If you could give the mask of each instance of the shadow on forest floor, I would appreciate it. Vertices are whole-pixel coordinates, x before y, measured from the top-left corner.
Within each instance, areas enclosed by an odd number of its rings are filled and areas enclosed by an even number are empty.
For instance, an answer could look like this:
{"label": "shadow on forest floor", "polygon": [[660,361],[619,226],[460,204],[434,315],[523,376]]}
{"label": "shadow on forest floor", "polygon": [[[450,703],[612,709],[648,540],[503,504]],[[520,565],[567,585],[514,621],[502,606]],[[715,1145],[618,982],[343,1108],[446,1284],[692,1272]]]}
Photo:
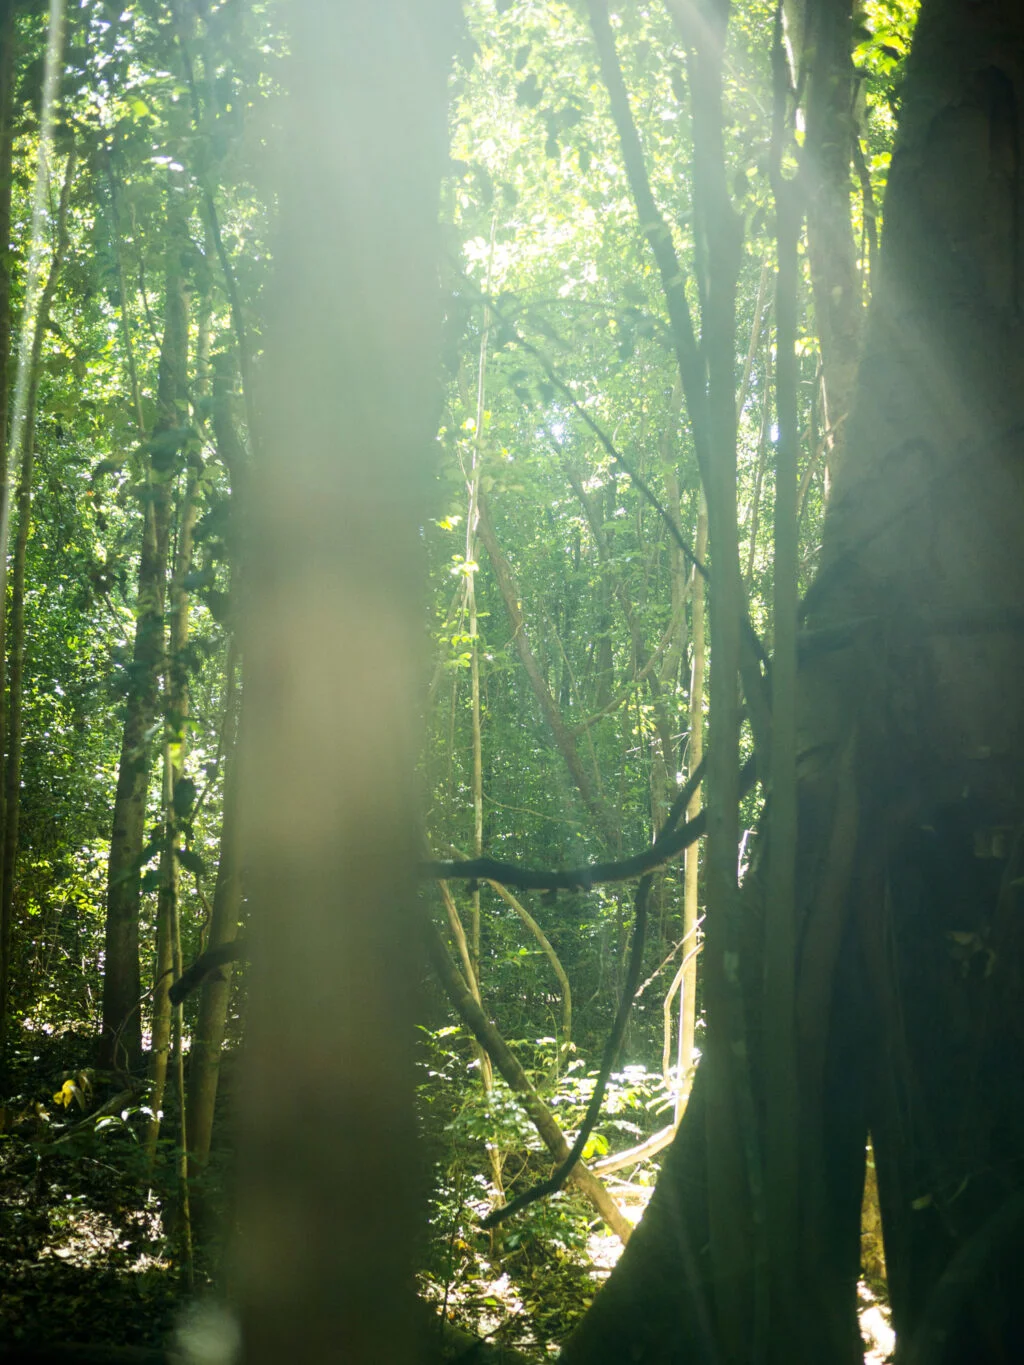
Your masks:
{"label": "shadow on forest floor", "polygon": [[[182,1276],[172,1262],[159,1211],[159,1200],[147,1175],[139,1135],[144,1118],[142,1111],[116,1118],[99,1133],[91,1127],[73,1133],[81,1114],[57,1099],[66,1081],[83,1074],[95,1042],[71,1035],[26,1035],[12,1052],[0,1119],[0,1350],[15,1359],[17,1350],[51,1342],[157,1347],[169,1337],[183,1295]],[[114,1091],[118,1082],[92,1075],[90,1108]]]}
{"label": "shadow on forest floor", "polygon": [[[185,1300],[192,1298],[161,1217],[161,1195],[173,1192],[173,1145],[170,1141],[152,1177],[141,1144],[146,1115],[140,1103],[104,1125],[75,1129],[81,1114],[59,1101],[66,1082],[85,1073],[94,1040],[70,1035],[31,1034],[12,1053],[6,1092],[0,1099],[0,1359],[19,1360],[21,1351],[54,1343],[78,1343],[95,1351],[123,1347],[157,1350],[171,1340]],[[539,1361],[549,1358],[584,1312],[621,1253],[619,1240],[598,1224],[577,1253],[561,1255],[550,1243],[534,1247],[509,1235],[494,1257],[471,1256],[446,1296],[435,1280],[426,1295],[439,1308],[446,1299],[446,1317],[492,1341],[516,1347]],[[866,1346],[866,1365],[881,1365],[890,1359],[894,1344],[884,1297],[861,1283],[861,1324]],[[624,1212],[635,1224],[641,1217],[652,1188],[615,1180],[613,1190]],[[91,1073],[90,1110],[117,1091],[120,1080]]]}
{"label": "shadow on forest floor", "polygon": [[[586,1310],[601,1285],[608,1279],[623,1250],[618,1238],[600,1222],[591,1228],[582,1259],[554,1257],[546,1270],[528,1266],[517,1267],[514,1256],[506,1258],[489,1273],[486,1260],[477,1262],[477,1272],[449,1290],[446,1315],[463,1327],[469,1327],[487,1341],[511,1346],[538,1362],[554,1357],[558,1349],[554,1342],[565,1339]],[[864,1365],[886,1365],[894,1359],[895,1343],[884,1286],[861,1279],[858,1290],[860,1326],[865,1350]],[[609,1184],[620,1208],[634,1225],[640,1221],[654,1188],[612,1178]],[[440,1307],[438,1287],[434,1284],[427,1296]]]}

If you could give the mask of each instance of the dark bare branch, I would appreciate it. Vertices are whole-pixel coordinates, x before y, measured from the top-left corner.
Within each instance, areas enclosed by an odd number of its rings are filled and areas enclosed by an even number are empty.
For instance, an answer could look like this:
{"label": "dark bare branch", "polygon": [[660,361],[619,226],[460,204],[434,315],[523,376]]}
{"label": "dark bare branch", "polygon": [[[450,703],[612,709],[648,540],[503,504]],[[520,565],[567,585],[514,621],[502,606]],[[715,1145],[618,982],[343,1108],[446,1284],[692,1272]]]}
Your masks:
{"label": "dark bare branch", "polygon": [[[632,880],[661,867],[701,837],[706,828],[706,811],[701,811],[696,818],[676,828],[677,822],[704,775],[705,764],[703,760],[675,799],[668,822],[650,848],[622,860],[590,863],[573,869],[553,870],[528,868],[518,864],[485,858],[453,862],[428,862],[423,865],[423,875],[432,878],[470,880],[489,880],[520,889],[582,891],[599,885]],[[741,797],[749,793],[757,778],[756,760],[751,757],[741,770]],[[674,820],[670,816],[681,807]]]}

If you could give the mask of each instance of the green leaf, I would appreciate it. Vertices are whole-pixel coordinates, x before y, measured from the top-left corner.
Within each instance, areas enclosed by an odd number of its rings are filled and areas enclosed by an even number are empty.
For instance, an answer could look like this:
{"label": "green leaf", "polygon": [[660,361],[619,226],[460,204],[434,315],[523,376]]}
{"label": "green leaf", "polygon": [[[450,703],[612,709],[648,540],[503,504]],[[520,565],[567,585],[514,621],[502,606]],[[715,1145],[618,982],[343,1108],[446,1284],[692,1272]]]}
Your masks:
{"label": "green leaf", "polygon": [[585,1162],[596,1156],[601,1157],[607,1155],[609,1148],[608,1138],[602,1134],[594,1132],[590,1135],[583,1149],[582,1158]]}

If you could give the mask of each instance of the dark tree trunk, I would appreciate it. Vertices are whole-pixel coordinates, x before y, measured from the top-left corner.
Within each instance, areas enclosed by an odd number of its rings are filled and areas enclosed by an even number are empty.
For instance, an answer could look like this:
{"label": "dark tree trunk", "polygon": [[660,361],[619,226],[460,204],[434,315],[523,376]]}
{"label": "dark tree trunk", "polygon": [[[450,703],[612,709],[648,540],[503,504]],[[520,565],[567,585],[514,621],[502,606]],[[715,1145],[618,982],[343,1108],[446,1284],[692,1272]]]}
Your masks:
{"label": "dark tree trunk", "polygon": [[139,941],[140,883],[155,727],[160,711],[158,684],[165,653],[164,615],[169,539],[170,491],[177,453],[176,436],[187,420],[188,309],[182,260],[186,226],[176,187],[168,196],[165,319],[158,376],[158,415],[140,488],[143,505],[143,535],[136,604],[136,627],[115,798],[108,868],[102,1027],[99,1056],[101,1066],[137,1070],[142,1060]]}
{"label": "dark tree trunk", "polygon": [[849,475],[838,481],[816,620],[832,623],[860,616],[855,638],[822,668],[841,707],[844,695],[861,696],[860,787],[872,820],[864,835],[865,893],[856,906],[876,1041],[869,1099],[895,1321],[908,1361],[991,1362],[1024,1358],[1024,1317],[1017,1283],[1024,1244],[1024,1218],[1009,1216],[1024,1181],[1024,1031],[1019,1020],[1022,967],[1019,836],[1024,809],[1024,711],[1019,700],[1024,654],[1024,350],[1020,288],[1024,249],[1024,9],[1014,0],[932,0],[920,17],[886,206],[886,235],[850,434]]}
{"label": "dark tree trunk", "polygon": [[[1020,298],[1024,243],[1024,9],[1017,0],[925,0],[904,91],[904,110],[886,207],[886,232],[843,466],[837,473],[819,575],[804,604],[799,685],[801,763],[797,989],[801,1106],[800,1264],[807,1316],[798,1340],[771,1344],[770,1360],[848,1362],[860,1355],[855,1314],[864,1141],[869,1125],[874,1139],[893,1307],[903,1360],[917,1365],[963,1365],[1024,1359],[1024,1313],[1018,1279],[1024,1248],[1024,1035],[1019,1006],[1024,974],[1022,911],[1024,788],[1024,556],[1024,353]],[[708,1324],[706,1158],[701,1137],[704,1076],[698,1085],[647,1217],[563,1358],[572,1363],[729,1361]],[[744,888],[748,950],[758,957],[759,873]],[[755,1076],[759,1073],[757,1011],[751,1008]],[[746,998],[756,1000],[757,966],[753,967]],[[770,802],[762,840],[771,838]]]}
{"label": "dark tree trunk", "polygon": [[863,286],[858,272],[850,209],[850,169],[857,135],[855,117],[856,76],[852,59],[853,0],[789,0],[786,6],[787,19],[799,16],[791,26],[802,50],[798,53],[806,117],[806,132],[803,181],[807,196],[807,241],[816,328],[821,349],[826,416],[826,457],[829,474],[834,477],[842,464],[847,447],[847,427],[854,393],[863,324]]}

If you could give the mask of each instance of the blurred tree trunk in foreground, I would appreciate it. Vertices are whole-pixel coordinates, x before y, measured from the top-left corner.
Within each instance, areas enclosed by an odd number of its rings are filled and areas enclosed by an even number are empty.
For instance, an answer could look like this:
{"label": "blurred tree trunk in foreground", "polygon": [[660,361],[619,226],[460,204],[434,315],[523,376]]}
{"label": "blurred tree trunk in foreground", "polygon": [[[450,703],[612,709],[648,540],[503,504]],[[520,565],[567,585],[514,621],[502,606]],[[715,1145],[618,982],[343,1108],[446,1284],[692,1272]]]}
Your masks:
{"label": "blurred tree trunk in foreground", "polygon": [[244,579],[243,855],[252,929],[248,1036],[240,1099],[239,1230],[234,1265],[247,1362],[401,1362],[414,1358],[412,1247],[420,1210],[412,1102],[415,981],[411,909],[420,844],[416,809],[417,697],[422,634],[420,543],[436,409],[438,192],[446,152],[447,66],[453,40],[449,0],[300,0],[292,6],[290,89],[279,163],[280,218],[276,281],[259,403],[265,420],[254,454]]}

